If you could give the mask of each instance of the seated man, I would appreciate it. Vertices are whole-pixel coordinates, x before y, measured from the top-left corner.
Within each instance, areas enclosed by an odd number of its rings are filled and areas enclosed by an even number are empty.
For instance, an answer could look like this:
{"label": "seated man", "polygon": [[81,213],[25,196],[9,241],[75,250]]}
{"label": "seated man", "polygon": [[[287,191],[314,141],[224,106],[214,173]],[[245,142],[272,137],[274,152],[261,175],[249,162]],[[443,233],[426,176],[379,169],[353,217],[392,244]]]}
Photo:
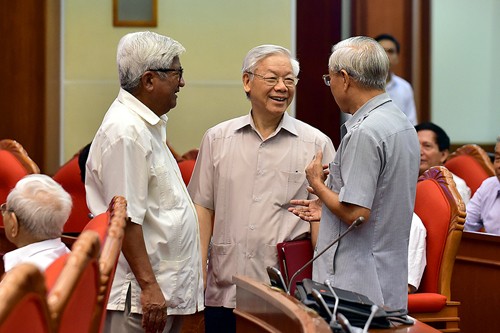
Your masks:
{"label": "seated man", "polygon": [[[431,122],[426,122],[417,125],[415,128],[417,132],[420,143],[420,166],[419,175],[421,175],[428,169],[434,166],[439,166],[444,164],[449,155],[450,141],[449,137],[443,129],[437,125]],[[467,205],[471,196],[471,191],[464,180],[452,173],[456,187],[462,198],[465,205]]]}
{"label": "seated man", "polygon": [[483,228],[488,233],[500,235],[500,138],[498,136],[495,148],[494,167],[496,175],[484,180],[481,185],[475,193],[466,209],[467,212],[464,230],[473,231],[477,231]]}
{"label": "seated man", "polygon": [[69,251],[65,244],[60,239],[63,227],[71,212],[72,202],[70,195],[55,181],[50,176],[39,174],[31,174],[19,180],[14,189],[12,189],[7,198],[7,202],[1,205],[1,210],[7,239],[15,245],[17,249],[6,253],[3,258],[6,272],[19,263],[28,262],[35,264],[43,271],[56,259]]}

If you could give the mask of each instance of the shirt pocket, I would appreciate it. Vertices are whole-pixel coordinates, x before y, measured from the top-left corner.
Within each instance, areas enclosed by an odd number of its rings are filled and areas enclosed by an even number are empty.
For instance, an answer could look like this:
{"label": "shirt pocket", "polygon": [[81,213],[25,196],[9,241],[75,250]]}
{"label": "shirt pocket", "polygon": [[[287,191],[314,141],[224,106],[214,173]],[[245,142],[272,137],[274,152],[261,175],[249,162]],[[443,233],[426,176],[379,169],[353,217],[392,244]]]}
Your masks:
{"label": "shirt pocket", "polygon": [[295,171],[291,172],[285,171],[280,171],[280,174],[279,178],[282,179],[284,187],[278,187],[282,190],[279,197],[282,205],[288,204],[290,200],[295,199],[307,199],[308,195],[307,189],[308,183],[306,179],[305,172]]}
{"label": "shirt pocket", "polygon": [[156,166],[154,168],[154,173],[156,177],[157,181],[157,189],[159,196],[160,203],[161,207],[168,209],[173,208],[179,204],[180,200],[180,187],[176,180],[175,170],[169,169],[165,163],[164,165]]}
{"label": "shirt pocket", "polygon": [[210,258],[212,262],[212,268],[214,277],[216,282],[219,287],[228,286],[232,285],[232,276],[237,273],[237,261],[236,245],[230,244],[212,244],[212,254]]}
{"label": "shirt pocket", "polygon": [[192,262],[190,257],[185,259],[176,261],[168,260],[161,260],[155,273],[156,276],[168,305],[171,308],[178,307],[188,300],[195,298],[194,291],[194,274]]}

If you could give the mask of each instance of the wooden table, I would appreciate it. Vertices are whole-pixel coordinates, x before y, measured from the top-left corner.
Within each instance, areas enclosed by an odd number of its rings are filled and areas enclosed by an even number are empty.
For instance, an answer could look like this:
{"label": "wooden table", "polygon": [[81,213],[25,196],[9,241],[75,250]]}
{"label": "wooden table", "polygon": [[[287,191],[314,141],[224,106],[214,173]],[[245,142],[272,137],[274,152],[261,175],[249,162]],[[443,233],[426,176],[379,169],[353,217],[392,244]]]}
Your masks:
{"label": "wooden table", "polygon": [[[296,299],[279,290],[272,288],[266,284],[257,282],[248,277],[242,276],[234,276],[233,281],[236,285],[237,306],[234,312],[236,316],[237,328],[237,333],[248,333],[281,332],[292,333],[296,332],[305,333],[331,333],[331,329],[324,319],[311,309],[305,306]],[[370,329],[369,333],[439,333],[439,331],[423,323],[417,321],[414,325],[401,325],[387,329]]]}
{"label": "wooden table", "polygon": [[500,236],[478,232],[470,232],[464,231],[462,237],[454,266],[451,284],[452,299],[462,302],[459,308],[460,328],[462,333],[500,333],[500,322],[498,318],[498,310],[500,306]]}

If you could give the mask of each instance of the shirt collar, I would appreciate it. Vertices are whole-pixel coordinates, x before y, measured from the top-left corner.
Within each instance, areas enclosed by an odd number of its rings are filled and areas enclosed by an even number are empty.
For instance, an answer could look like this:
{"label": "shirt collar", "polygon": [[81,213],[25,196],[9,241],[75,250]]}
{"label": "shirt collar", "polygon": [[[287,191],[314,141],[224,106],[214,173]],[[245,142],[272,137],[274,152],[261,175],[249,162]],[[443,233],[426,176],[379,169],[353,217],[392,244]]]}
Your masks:
{"label": "shirt collar", "polygon": [[7,271],[20,262],[36,254],[41,251],[45,250],[49,248],[55,248],[59,246],[62,242],[61,238],[55,238],[33,243],[16,249],[9,252],[5,253],[4,258],[5,271]]}
{"label": "shirt collar", "polygon": [[122,88],[121,87],[117,99],[119,102],[127,106],[128,108],[150,124],[154,126],[160,123],[165,126],[168,120],[166,113],[160,117],[159,117],[151,110],[138,99],[130,93]]}
{"label": "shirt collar", "polygon": [[342,137],[356,126],[359,126],[360,123],[369,116],[371,112],[380,106],[386,103],[391,101],[391,99],[387,93],[383,93],[374,97],[369,100],[354,113],[341,127],[341,135]]}
{"label": "shirt collar", "polygon": [[[292,117],[286,112],[285,112],[273,135],[271,137],[278,133],[282,129],[287,131],[296,136],[298,136],[298,132]],[[250,111],[246,116],[239,118],[238,122],[235,129],[237,131],[246,127],[249,126],[256,131],[255,125]]]}

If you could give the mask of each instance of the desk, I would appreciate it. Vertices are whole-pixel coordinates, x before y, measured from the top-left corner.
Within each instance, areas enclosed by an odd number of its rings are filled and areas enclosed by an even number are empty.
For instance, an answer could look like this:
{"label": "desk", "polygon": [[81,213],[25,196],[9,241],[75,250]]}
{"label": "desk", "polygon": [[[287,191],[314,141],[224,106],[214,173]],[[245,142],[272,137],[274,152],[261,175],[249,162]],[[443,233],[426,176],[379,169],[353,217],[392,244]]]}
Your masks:
{"label": "desk", "polygon": [[[263,283],[257,282],[245,276],[233,276],[233,281],[236,285],[236,291],[237,305],[235,310],[237,330],[238,333],[248,333],[281,332],[292,333],[296,332],[301,333],[331,333],[329,325],[314,311],[305,306],[296,299]],[[427,325],[417,321],[414,325],[402,325],[388,329],[371,329],[369,333],[439,333],[439,331]]]}
{"label": "desk", "polygon": [[500,279],[500,236],[485,233],[464,231],[455,261],[451,284],[451,293],[453,298],[461,302],[459,309],[460,323],[461,333],[473,333],[477,332],[486,333],[496,333],[500,332],[500,322],[498,319],[498,310],[500,307],[500,291],[498,286]]}

